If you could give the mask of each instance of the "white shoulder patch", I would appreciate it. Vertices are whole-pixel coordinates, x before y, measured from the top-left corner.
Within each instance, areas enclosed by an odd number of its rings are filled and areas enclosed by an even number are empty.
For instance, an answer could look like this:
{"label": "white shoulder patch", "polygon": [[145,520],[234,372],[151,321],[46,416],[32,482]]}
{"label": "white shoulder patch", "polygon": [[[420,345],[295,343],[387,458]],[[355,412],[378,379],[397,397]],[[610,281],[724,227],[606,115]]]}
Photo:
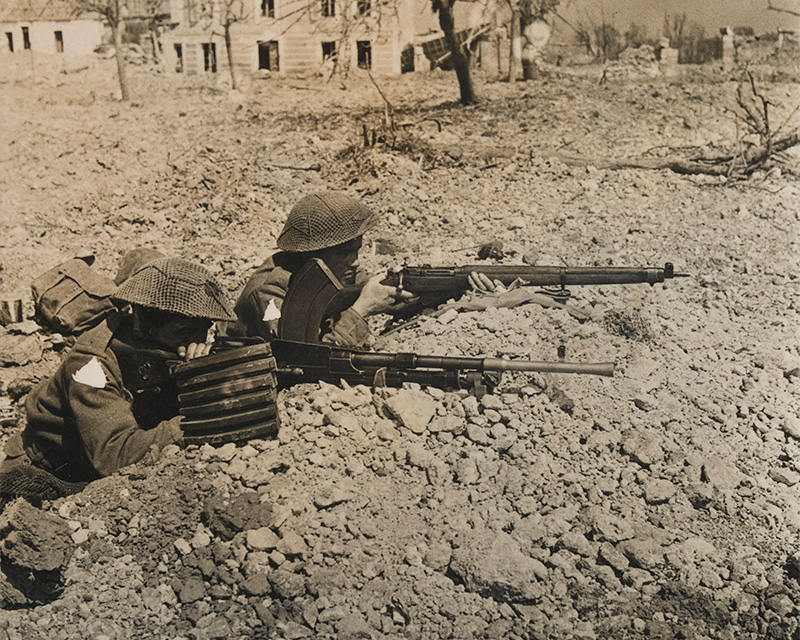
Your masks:
{"label": "white shoulder patch", "polygon": [[92,359],[80,369],[76,372],[72,374],[73,379],[76,381],[98,389],[104,388],[107,382],[106,376],[99,362],[96,357],[92,357]]}
{"label": "white shoulder patch", "polygon": [[264,312],[262,319],[262,321],[267,322],[279,319],[281,316],[280,310],[277,307],[274,300],[271,299]]}

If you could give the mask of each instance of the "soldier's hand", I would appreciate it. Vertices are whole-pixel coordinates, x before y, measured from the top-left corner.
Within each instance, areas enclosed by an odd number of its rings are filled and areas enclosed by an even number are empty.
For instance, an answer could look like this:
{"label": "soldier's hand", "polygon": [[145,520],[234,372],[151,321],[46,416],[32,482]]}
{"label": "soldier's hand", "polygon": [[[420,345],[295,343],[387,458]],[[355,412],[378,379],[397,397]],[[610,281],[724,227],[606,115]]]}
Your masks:
{"label": "soldier's hand", "polygon": [[507,290],[505,287],[498,279],[493,281],[483,273],[475,272],[471,272],[468,276],[468,280],[471,287],[474,291],[481,293],[501,293]]}
{"label": "soldier's hand", "polygon": [[214,343],[191,343],[185,346],[180,346],[177,351],[178,356],[186,361],[203,356],[208,355]]}
{"label": "soldier's hand", "polygon": [[416,297],[412,293],[390,286],[382,285],[383,275],[376,275],[369,279],[364,285],[358,298],[352,308],[364,317],[380,313],[388,313],[396,310],[405,303],[413,302]]}
{"label": "soldier's hand", "polygon": [[175,444],[179,446],[183,444],[183,430],[181,427],[181,422],[183,422],[183,416],[176,416],[161,424],[167,424],[167,431],[170,443]]}

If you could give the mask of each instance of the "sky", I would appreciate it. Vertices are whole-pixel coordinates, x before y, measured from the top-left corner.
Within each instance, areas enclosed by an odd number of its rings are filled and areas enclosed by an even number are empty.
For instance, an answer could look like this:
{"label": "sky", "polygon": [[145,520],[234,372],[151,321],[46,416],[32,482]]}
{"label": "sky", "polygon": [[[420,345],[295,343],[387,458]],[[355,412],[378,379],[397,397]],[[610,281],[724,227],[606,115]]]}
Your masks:
{"label": "sky", "polygon": [[[769,0],[562,0],[558,13],[568,20],[588,22],[586,14],[596,19],[604,12],[607,22],[624,31],[633,22],[644,25],[651,32],[661,29],[665,15],[679,15],[685,12],[690,21],[696,22],[705,28],[708,35],[715,33],[722,27],[751,26],[757,34],[782,28],[800,31],[800,17],[767,9]],[[800,0],[772,0],[773,6],[787,8],[800,14]]]}

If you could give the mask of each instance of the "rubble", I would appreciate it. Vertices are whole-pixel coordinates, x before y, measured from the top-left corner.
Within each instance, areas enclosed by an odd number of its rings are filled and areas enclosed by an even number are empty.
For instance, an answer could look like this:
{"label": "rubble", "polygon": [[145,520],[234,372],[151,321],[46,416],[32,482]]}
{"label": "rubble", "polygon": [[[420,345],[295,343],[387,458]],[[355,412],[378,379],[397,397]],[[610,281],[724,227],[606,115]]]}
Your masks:
{"label": "rubble", "polygon": [[[59,88],[6,83],[15,138],[4,157],[3,286],[18,291],[35,275],[92,244],[99,269],[112,276],[121,253],[132,246],[156,246],[166,253],[197,259],[213,269],[233,294],[274,243],[282,218],[300,193],[323,188],[350,189],[383,215],[365,243],[364,266],[373,271],[400,264],[468,264],[478,257],[460,249],[498,238],[509,261],[521,255],[539,264],[642,265],[670,260],[693,277],[650,287],[575,287],[568,303],[578,314],[529,302],[510,308],[467,305],[377,339],[376,347],[392,352],[553,359],[561,343],[574,360],[617,361],[616,377],[507,374],[496,391],[479,399],[462,392],[302,384],[279,394],[282,427],[277,440],[166,450],[159,456],[31,513],[34,522],[60,521],[50,567],[59,560],[57,589],[33,605],[25,594],[8,597],[0,622],[0,638],[52,637],[289,638],[732,638],[791,640],[800,622],[800,515],[797,508],[800,358],[795,338],[797,251],[791,251],[800,203],[790,172],[772,173],[757,184],[733,184],[637,170],[574,169],[549,158],[547,149],[576,140],[601,154],[641,153],[656,144],[687,146],[729,139],[735,126],[722,115],[731,87],[703,81],[622,80],[617,84],[562,77],[542,83],[484,85],[488,105],[464,111],[443,104],[446,82],[430,75],[386,81],[397,108],[435,112],[442,127],[418,127],[408,151],[354,151],[355,114],[379,107],[369,86],[351,92],[321,85],[319,100],[275,74],[232,108],[224,94],[189,84],[179,90],[132,66],[133,88],[150,97],[132,108],[106,100],[114,66],[71,74]],[[27,335],[44,350],[39,362],[16,360],[3,367],[3,438],[18,428],[26,393],[58,365],[57,341],[39,331]],[[482,156],[493,137],[510,152]],[[769,89],[784,98],[793,88],[777,83]],[[320,171],[291,170],[315,163]],[[460,147],[457,159],[441,150]]]}

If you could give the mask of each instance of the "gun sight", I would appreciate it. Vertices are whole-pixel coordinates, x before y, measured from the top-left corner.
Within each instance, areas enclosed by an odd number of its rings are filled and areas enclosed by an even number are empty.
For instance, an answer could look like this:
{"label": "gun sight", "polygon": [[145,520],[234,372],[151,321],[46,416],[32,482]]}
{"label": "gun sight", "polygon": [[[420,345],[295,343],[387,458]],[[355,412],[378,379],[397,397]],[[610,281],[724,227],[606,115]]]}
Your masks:
{"label": "gun sight", "polygon": [[667,262],[664,268],[664,278],[667,279],[678,278],[689,277],[689,274],[681,273],[674,273],[674,267],[673,263]]}

